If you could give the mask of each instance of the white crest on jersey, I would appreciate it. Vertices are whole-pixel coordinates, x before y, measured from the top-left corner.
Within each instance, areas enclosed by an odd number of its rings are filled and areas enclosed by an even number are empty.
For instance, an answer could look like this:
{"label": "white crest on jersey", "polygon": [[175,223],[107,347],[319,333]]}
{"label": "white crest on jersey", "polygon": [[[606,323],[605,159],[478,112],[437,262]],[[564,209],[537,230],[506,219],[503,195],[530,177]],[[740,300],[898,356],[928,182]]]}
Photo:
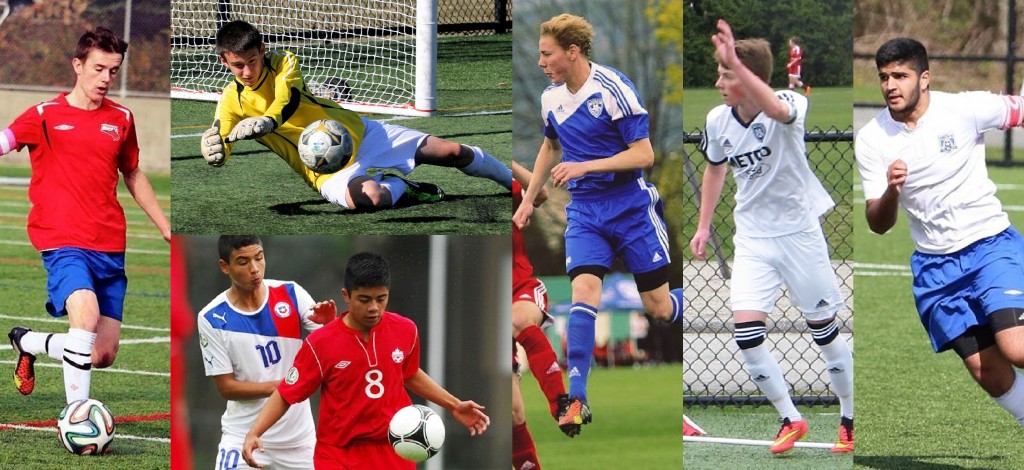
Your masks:
{"label": "white crest on jersey", "polygon": [[586,104],[589,112],[595,119],[600,116],[603,110],[603,104],[601,98],[597,97],[593,97],[588,100]]}
{"label": "white crest on jersey", "polygon": [[944,134],[939,137],[939,149],[941,153],[950,153],[958,148],[955,142],[954,134],[950,133],[948,134]]}
{"label": "white crest on jersey", "polygon": [[296,367],[290,367],[285,377],[285,382],[288,384],[292,384],[296,383],[299,377],[299,373]]}
{"label": "white crest on jersey", "polygon": [[200,344],[203,348],[207,347],[209,343],[207,338],[204,334],[200,334]]}
{"label": "white crest on jersey", "polygon": [[401,363],[404,359],[404,354],[400,349],[396,348],[392,353],[392,359],[393,359],[395,363]]}
{"label": "white crest on jersey", "polygon": [[284,301],[276,303],[274,307],[274,312],[278,317],[283,318],[287,318],[291,313],[291,308],[290,304]]}

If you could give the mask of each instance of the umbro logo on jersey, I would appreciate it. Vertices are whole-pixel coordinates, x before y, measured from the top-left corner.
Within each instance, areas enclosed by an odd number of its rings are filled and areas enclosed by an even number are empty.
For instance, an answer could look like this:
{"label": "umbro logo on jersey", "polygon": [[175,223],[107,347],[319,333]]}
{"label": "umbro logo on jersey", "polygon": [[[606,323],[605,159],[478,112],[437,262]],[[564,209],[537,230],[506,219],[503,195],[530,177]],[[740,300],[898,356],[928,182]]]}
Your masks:
{"label": "umbro logo on jersey", "polygon": [[401,363],[404,359],[404,354],[400,349],[396,348],[396,350],[392,352],[392,358],[395,363]]}
{"label": "umbro logo on jersey", "polygon": [[284,301],[282,301],[275,304],[274,308],[274,312],[278,317],[283,318],[288,317],[291,313],[291,305]]}
{"label": "umbro logo on jersey", "polygon": [[55,128],[53,129],[62,131],[66,130],[70,130],[75,129],[73,125],[66,124],[62,124],[53,127]]}
{"label": "umbro logo on jersey", "polygon": [[763,140],[766,134],[765,126],[761,123],[756,123],[750,128],[756,138],[760,141],[764,141]]}
{"label": "umbro logo on jersey", "polygon": [[340,362],[336,364],[335,368],[343,369],[347,367],[351,364],[351,361],[340,361]]}
{"label": "umbro logo on jersey", "polygon": [[111,137],[114,142],[119,141],[120,137],[118,128],[116,125],[108,124],[101,124],[100,131],[105,134]]}
{"label": "umbro logo on jersey", "polygon": [[529,461],[525,461],[520,467],[520,470],[531,470],[535,468],[536,468],[536,466],[533,462]]}
{"label": "umbro logo on jersey", "polygon": [[573,367],[569,372],[569,377],[578,377],[582,375],[576,367]]}
{"label": "umbro logo on jersey", "polygon": [[939,137],[939,146],[940,152],[944,153],[948,153],[953,151],[957,149],[953,134],[946,134]]}
{"label": "umbro logo on jersey", "polygon": [[589,99],[586,104],[589,112],[595,119],[600,116],[603,110],[603,103],[600,97],[595,97]]}
{"label": "umbro logo on jersey", "polygon": [[829,305],[827,301],[824,299],[822,299],[817,303],[816,308],[823,308],[828,306]]}
{"label": "umbro logo on jersey", "polygon": [[653,257],[652,259],[652,263],[660,262],[663,258],[660,254],[656,252]]}

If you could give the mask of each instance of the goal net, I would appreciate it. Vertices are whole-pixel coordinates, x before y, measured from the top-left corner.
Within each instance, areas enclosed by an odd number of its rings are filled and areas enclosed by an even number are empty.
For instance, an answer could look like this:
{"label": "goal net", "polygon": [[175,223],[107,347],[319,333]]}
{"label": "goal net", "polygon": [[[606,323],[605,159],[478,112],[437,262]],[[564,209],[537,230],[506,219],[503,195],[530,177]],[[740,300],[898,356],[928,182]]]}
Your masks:
{"label": "goal net", "polygon": [[222,0],[179,0],[171,3],[172,40],[171,95],[176,98],[216,101],[224,87],[233,79],[214,52],[215,34],[220,26],[232,20],[244,20],[256,26],[261,32],[268,49],[290,50],[299,57],[305,79],[311,91],[318,96],[336,101],[352,111],[422,116],[432,115],[436,107],[435,83],[436,69],[437,0],[347,0],[343,3],[324,0],[261,0],[250,2]]}

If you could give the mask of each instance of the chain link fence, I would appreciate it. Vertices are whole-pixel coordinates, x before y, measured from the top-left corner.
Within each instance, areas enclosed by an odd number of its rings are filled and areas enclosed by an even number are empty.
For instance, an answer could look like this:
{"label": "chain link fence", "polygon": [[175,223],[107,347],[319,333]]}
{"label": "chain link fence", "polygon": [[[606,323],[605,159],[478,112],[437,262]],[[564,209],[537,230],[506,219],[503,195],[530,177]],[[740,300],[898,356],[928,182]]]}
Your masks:
{"label": "chain link fence", "polygon": [[121,71],[125,79],[112,95],[140,95],[167,96],[169,88],[170,17],[166,0],[137,0],[115,1],[81,0],[8,0],[0,2],[0,13],[7,12],[0,28],[0,53],[5,65],[0,68],[0,86],[9,89],[48,91],[69,90],[76,80],[70,63],[79,37],[87,31],[102,26],[125,38],[130,46]]}
{"label": "chain link fence", "polygon": [[[730,176],[726,181],[712,226],[708,261],[688,260],[685,267],[687,312],[684,328],[685,405],[757,405],[768,404],[743,368],[742,358],[734,340],[728,280],[731,276],[729,264],[733,255],[733,218],[735,182]],[[854,164],[852,128],[841,130],[834,127],[824,130],[817,127],[805,133],[809,161],[813,170],[836,202],[836,208],[827,214],[822,223],[829,245],[830,253],[847,307],[837,314],[844,333],[852,347],[853,335],[852,299],[853,287],[853,196]],[[768,321],[768,340],[792,390],[794,402],[807,405],[831,405],[838,402],[829,388],[829,380],[823,361],[800,312],[789,304],[788,292],[784,289]],[[703,130],[695,129],[685,134],[684,171],[692,197],[686,201],[687,227],[695,227],[699,218],[700,185],[706,159],[698,149]]]}

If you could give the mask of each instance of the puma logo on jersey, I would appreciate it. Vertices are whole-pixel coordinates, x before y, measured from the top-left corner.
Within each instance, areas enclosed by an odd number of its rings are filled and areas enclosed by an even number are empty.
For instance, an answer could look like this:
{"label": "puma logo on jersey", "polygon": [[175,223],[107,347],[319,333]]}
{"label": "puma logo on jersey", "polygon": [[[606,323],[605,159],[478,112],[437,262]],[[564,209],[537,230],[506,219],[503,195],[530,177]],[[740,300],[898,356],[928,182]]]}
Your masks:
{"label": "puma logo on jersey", "polygon": [[211,313],[211,316],[220,320],[225,323],[227,323],[225,316],[216,314],[217,313]]}
{"label": "puma logo on jersey", "polygon": [[70,130],[74,129],[74,125],[64,124],[59,124],[61,125],[54,126],[53,129],[62,131],[66,130]]}
{"label": "puma logo on jersey", "polygon": [[340,361],[340,362],[336,364],[335,368],[342,369],[346,368],[347,367],[351,364],[351,361]]}

